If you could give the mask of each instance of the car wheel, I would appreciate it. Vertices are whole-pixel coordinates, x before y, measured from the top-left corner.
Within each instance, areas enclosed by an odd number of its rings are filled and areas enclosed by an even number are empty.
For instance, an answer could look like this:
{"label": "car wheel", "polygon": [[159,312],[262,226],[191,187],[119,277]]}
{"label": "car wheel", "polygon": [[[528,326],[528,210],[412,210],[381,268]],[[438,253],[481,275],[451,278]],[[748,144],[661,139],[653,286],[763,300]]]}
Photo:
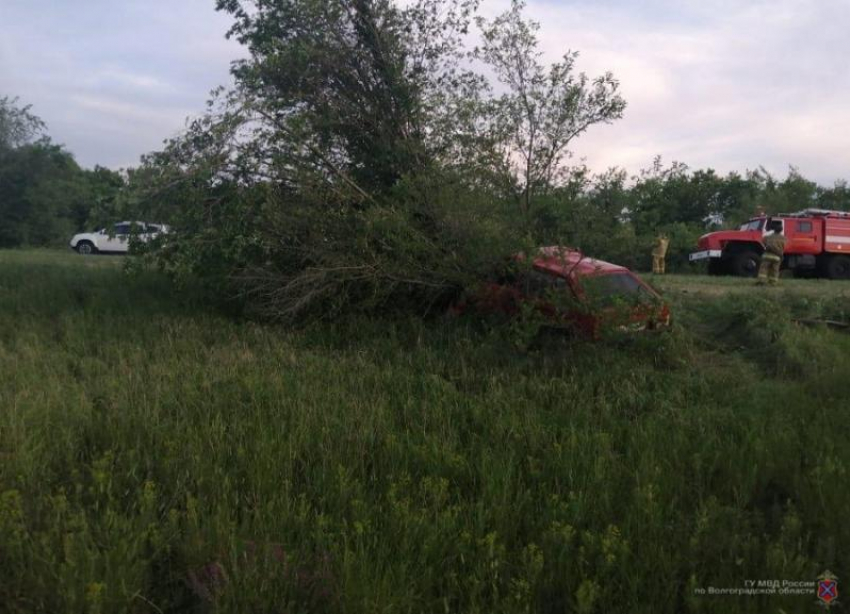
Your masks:
{"label": "car wheel", "polygon": [[850,258],[846,256],[838,255],[830,258],[827,264],[827,274],[830,279],[850,279]]}
{"label": "car wheel", "polygon": [[754,251],[747,250],[738,253],[733,256],[731,263],[731,269],[734,275],[742,277],[755,277],[758,272],[760,260],[760,256]]}
{"label": "car wheel", "polygon": [[81,255],[94,255],[97,251],[93,244],[88,241],[82,241],[76,246],[76,251]]}

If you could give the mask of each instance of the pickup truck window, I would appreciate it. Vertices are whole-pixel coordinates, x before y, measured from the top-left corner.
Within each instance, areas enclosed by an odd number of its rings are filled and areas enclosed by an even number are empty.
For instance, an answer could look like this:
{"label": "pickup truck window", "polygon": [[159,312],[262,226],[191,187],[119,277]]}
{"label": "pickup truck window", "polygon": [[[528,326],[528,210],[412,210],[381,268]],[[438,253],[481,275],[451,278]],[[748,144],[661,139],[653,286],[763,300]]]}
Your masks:
{"label": "pickup truck window", "polygon": [[522,289],[524,294],[528,296],[539,297],[545,296],[548,292],[565,289],[568,286],[566,280],[560,277],[534,270],[530,270],[524,275],[522,281]]}

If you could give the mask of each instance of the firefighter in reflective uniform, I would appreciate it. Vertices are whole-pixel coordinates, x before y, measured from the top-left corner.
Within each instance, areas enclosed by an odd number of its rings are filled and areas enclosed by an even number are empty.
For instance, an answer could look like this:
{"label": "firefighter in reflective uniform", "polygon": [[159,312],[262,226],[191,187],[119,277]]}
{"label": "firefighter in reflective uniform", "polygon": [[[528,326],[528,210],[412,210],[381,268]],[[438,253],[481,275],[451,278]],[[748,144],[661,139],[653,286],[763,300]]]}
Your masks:
{"label": "firefighter in reflective uniform", "polygon": [[666,255],[669,244],[669,239],[663,234],[659,234],[655,240],[652,252],[652,272],[655,274],[665,274],[665,263]]}
{"label": "firefighter in reflective uniform", "polygon": [[781,264],[783,259],[786,242],[786,240],[782,233],[781,225],[776,225],[763,239],[765,250],[762,255],[758,275],[758,279],[757,283],[762,284],[766,283],[774,284],[779,281]]}

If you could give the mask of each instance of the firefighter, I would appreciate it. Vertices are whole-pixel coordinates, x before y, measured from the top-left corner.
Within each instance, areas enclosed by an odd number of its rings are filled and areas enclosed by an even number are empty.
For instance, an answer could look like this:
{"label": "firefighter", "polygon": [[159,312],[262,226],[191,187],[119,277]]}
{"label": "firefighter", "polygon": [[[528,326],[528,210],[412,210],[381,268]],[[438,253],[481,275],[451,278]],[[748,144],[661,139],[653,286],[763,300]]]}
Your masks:
{"label": "firefighter", "polygon": [[779,280],[781,264],[783,259],[786,242],[782,229],[781,222],[771,222],[768,226],[768,232],[763,239],[765,250],[762,255],[758,275],[758,284],[763,284],[766,282],[770,284],[776,284]]}
{"label": "firefighter", "polygon": [[665,263],[666,255],[669,244],[669,240],[666,235],[662,233],[656,237],[652,251],[652,268],[653,274],[665,274]]}

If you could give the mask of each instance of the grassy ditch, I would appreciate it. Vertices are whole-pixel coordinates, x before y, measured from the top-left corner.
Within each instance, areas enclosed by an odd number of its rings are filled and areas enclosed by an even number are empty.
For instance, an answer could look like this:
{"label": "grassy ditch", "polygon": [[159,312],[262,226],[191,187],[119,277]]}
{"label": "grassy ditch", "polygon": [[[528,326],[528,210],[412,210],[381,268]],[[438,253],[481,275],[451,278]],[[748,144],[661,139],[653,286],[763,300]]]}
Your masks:
{"label": "grassy ditch", "polygon": [[470,322],[347,321],[294,330],[226,318],[154,276],[126,276],[119,258],[88,258],[50,252],[2,252],[0,264],[0,611],[17,612],[496,612],[746,612],[815,611],[814,596],[709,597],[698,593],[707,587],[741,587],[749,579],[812,580],[827,568],[843,578],[850,567],[850,531],[844,530],[850,450],[850,334],[794,322],[801,317],[846,319],[847,301],[843,285],[787,280],[778,288],[755,288],[750,282],[671,277],[657,282],[673,305],[676,325],[672,333],[594,343],[558,340],[532,351],[519,351],[508,336]]}

